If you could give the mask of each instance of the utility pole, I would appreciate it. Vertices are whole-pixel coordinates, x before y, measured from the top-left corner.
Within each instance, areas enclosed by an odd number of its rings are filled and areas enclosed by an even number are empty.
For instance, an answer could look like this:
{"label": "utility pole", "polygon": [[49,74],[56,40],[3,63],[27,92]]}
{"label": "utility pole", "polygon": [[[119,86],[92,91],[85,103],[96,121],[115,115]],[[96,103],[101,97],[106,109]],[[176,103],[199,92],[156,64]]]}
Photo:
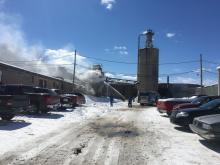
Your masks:
{"label": "utility pole", "polygon": [[74,63],[73,76],[73,92],[75,88],[75,76],[76,62],[76,51],[75,49],[74,58]]}
{"label": "utility pole", "polygon": [[167,96],[170,97],[171,96],[170,93],[170,78],[168,74],[167,77],[167,94],[168,92]]}
{"label": "utility pole", "polygon": [[201,90],[201,94],[203,94],[203,63],[202,54],[200,54],[200,84]]}
{"label": "utility pole", "polygon": [[217,66],[218,74],[218,94],[220,97],[220,65],[218,68]]}
{"label": "utility pole", "polygon": [[[140,45],[140,39],[142,34],[139,34],[138,37],[138,50],[137,54],[138,58],[138,62],[139,64],[139,59]],[[139,65],[137,65],[137,80],[138,82],[138,78],[139,74],[138,76],[139,70]],[[137,88],[138,90],[139,86],[137,83]]]}
{"label": "utility pole", "polygon": [[169,88],[169,74],[167,77],[167,88]]}

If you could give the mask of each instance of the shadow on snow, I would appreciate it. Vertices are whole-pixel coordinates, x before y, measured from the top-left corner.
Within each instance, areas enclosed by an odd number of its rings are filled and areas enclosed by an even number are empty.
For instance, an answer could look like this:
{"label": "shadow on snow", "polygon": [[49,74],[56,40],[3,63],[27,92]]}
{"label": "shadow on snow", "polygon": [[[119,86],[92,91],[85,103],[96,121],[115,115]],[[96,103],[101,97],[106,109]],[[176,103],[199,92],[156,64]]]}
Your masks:
{"label": "shadow on snow", "polygon": [[175,127],[173,128],[179,131],[181,131],[187,133],[193,133],[190,129],[189,127]]}
{"label": "shadow on snow", "polygon": [[49,119],[58,119],[63,117],[65,116],[61,114],[47,113],[48,114],[43,114],[29,115],[25,115],[29,118],[34,118]]}
{"label": "shadow on snow", "polygon": [[23,121],[24,120],[14,120],[8,121],[0,120],[0,130],[9,131],[18,130],[16,129],[21,129],[21,128],[29,126],[31,123]]}
{"label": "shadow on snow", "polygon": [[200,142],[200,143],[206,147],[218,153],[220,153],[220,141],[211,141],[203,139],[198,141]]}

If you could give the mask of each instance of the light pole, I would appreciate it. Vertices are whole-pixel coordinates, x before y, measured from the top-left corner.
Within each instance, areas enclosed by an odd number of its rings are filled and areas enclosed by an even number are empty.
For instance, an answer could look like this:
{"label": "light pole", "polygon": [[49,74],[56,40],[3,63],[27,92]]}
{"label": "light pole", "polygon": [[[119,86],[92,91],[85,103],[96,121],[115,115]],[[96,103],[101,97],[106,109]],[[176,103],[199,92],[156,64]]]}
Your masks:
{"label": "light pole", "polygon": [[201,90],[201,94],[203,94],[203,63],[202,54],[200,54],[200,84]]}

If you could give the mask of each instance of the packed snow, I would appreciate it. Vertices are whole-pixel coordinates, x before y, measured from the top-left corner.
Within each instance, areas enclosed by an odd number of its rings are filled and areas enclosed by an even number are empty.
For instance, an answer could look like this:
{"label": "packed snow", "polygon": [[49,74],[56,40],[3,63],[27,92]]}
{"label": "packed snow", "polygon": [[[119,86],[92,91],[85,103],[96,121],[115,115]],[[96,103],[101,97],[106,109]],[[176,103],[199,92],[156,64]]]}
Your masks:
{"label": "packed snow", "polygon": [[94,117],[101,116],[107,113],[124,106],[125,104],[124,102],[115,99],[114,102],[113,107],[110,107],[109,98],[103,97],[99,98],[91,96],[86,96],[86,104],[80,107],[76,107],[73,109],[68,109],[61,111],[53,111],[48,114],[44,115],[34,115],[16,116],[12,121],[8,122],[2,121],[0,119],[0,146],[1,150],[0,155],[4,154],[5,152],[10,151],[17,147],[17,146],[32,140],[35,138],[42,136],[62,127],[71,123],[78,122],[83,122],[83,121]]}
{"label": "packed snow", "polygon": [[[115,100],[114,106],[110,107],[108,98],[101,98],[86,96],[87,103],[83,106],[61,111],[54,111],[47,115],[31,116],[18,116],[11,122],[6,122],[0,121],[0,146],[1,150],[0,157],[0,164],[43,164],[47,165],[56,164],[114,164],[175,164],[203,164],[219,164],[220,158],[220,143],[207,141],[187,129],[171,124],[167,116],[158,112],[155,107],[142,107],[134,103],[132,108],[127,108],[127,102],[123,102],[119,100]],[[77,148],[80,152],[75,152]]]}

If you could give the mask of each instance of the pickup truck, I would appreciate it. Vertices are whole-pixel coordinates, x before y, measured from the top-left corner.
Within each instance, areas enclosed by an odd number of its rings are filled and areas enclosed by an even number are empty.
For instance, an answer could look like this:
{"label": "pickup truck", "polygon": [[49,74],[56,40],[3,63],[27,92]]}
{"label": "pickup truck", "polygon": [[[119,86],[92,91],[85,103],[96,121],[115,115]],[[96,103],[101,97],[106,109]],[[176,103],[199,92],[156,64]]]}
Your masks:
{"label": "pickup truck", "polygon": [[77,95],[73,94],[63,93],[58,89],[51,89],[52,91],[57,93],[60,97],[60,100],[61,108],[68,106],[75,107],[77,104],[77,100],[79,100],[79,97]]}
{"label": "pickup truck", "polygon": [[174,106],[173,110],[176,110],[190,108],[195,108],[200,106],[206,103],[215,99],[219,99],[220,97],[220,96],[201,96],[197,98],[192,101],[193,102],[187,103],[179,104],[175,106]]}
{"label": "pickup truck", "polygon": [[197,96],[193,96],[195,97],[185,98],[173,98],[163,99],[159,99],[157,102],[157,110],[161,113],[167,113],[168,116],[170,116],[172,112],[173,108],[179,104],[185,103],[189,103],[193,101],[193,99],[197,98]]}
{"label": "pickup truck", "polygon": [[30,101],[28,96],[22,95],[3,95],[5,94],[3,90],[5,89],[0,88],[0,116],[2,119],[3,120],[10,120],[17,114],[25,111],[28,106],[30,105]]}
{"label": "pickup truck", "polygon": [[75,92],[63,93],[58,89],[51,89],[51,90],[59,95],[60,95],[60,100],[61,106],[65,104],[73,105],[71,106],[74,107],[78,105],[78,106],[86,103],[86,100],[84,95],[78,92]]}
{"label": "pickup truck", "polygon": [[59,96],[61,96],[60,100],[61,106],[66,105],[67,104],[68,105],[72,105],[70,106],[75,107],[77,104],[77,96],[73,94],[62,94]]}
{"label": "pickup truck", "polygon": [[77,105],[81,105],[86,103],[86,100],[84,95],[80,93],[76,92],[74,93],[70,93],[76,95],[77,97]]}
{"label": "pickup truck", "polygon": [[148,105],[155,105],[159,97],[159,94],[156,92],[152,91],[150,92],[140,92],[138,95],[138,104],[139,102],[141,106]]}
{"label": "pickup truck", "polygon": [[54,92],[49,89],[30,86],[17,84],[15,85],[1,85],[0,87],[4,90],[4,94],[6,95],[10,95],[14,96],[18,95],[29,98],[30,105],[32,108],[33,109],[28,109],[28,107],[26,107],[26,110],[34,110],[35,113],[47,113],[52,108],[50,107],[60,103],[60,99],[58,95]]}
{"label": "pickup truck", "polygon": [[33,89],[33,93],[25,93],[29,95],[30,99],[30,101],[31,105],[35,105],[36,111],[36,113],[46,113],[48,112],[55,107],[57,107],[60,103],[60,96],[55,92],[51,90],[46,88],[34,87]]}

